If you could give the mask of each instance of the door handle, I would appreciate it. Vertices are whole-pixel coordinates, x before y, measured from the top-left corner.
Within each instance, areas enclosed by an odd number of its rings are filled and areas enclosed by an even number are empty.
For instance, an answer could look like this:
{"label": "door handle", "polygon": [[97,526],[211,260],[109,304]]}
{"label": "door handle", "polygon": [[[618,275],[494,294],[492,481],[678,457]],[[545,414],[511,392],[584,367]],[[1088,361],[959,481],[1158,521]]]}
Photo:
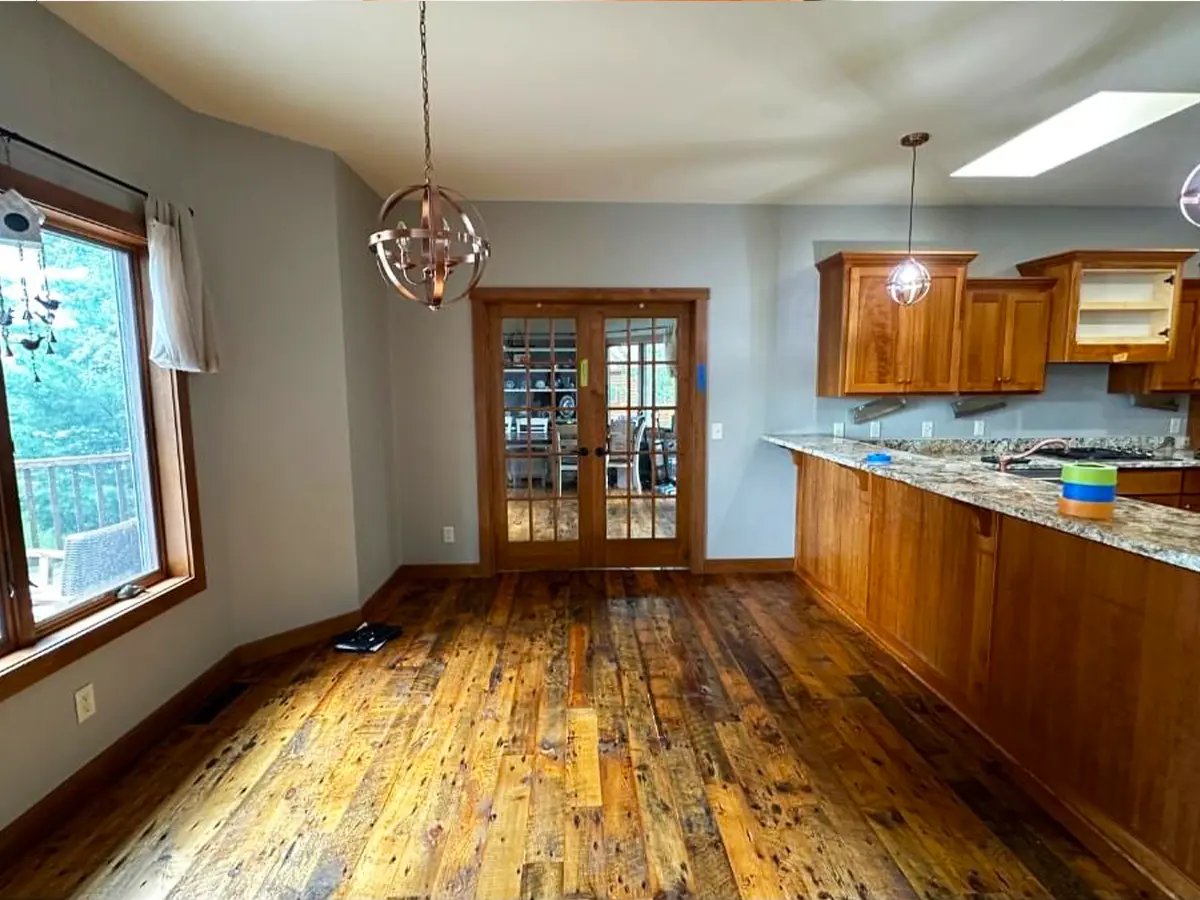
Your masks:
{"label": "door handle", "polygon": [[578,450],[578,455],[581,457],[587,457],[589,452],[587,447],[579,447]]}
{"label": "door handle", "polygon": [[607,449],[604,447],[597,447],[595,450],[595,455],[598,457],[604,457],[607,453]]}

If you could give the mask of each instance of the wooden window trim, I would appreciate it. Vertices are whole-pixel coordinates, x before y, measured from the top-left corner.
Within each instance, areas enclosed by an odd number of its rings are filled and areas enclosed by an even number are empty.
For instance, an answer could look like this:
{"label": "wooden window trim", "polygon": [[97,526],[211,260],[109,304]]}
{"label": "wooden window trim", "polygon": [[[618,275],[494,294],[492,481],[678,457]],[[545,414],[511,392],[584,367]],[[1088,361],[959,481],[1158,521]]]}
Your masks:
{"label": "wooden window trim", "polygon": [[[206,581],[199,512],[187,376],[150,365],[148,357],[150,310],[145,298],[148,269],[144,221],[138,216],[106,205],[11,168],[0,166],[0,191],[14,188],[46,212],[48,226],[128,250],[134,256],[133,279],[139,314],[141,362],[153,502],[157,515],[160,569],[141,580],[147,590],[131,600],[117,600],[111,592],[36,626],[28,620],[13,628],[19,609],[6,590],[0,593],[10,624],[5,643],[0,643],[0,702],[134,629],[205,589]],[[15,468],[0,465],[0,515],[14,534],[21,534],[20,511],[11,501],[16,497]],[[13,454],[7,427],[0,427],[0,453]],[[0,556],[0,575],[12,570],[15,563],[4,554]],[[35,635],[30,644],[14,650],[18,634]],[[0,391],[0,414],[7,423],[6,399]]]}

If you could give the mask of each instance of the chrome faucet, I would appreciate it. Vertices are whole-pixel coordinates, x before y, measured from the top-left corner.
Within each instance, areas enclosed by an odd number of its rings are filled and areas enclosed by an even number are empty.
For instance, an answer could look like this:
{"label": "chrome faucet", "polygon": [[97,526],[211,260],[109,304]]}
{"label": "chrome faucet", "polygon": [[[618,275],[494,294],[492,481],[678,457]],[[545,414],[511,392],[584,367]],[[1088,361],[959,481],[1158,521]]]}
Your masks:
{"label": "chrome faucet", "polygon": [[1063,449],[1068,447],[1067,441],[1063,439],[1053,438],[1039,441],[1021,453],[998,456],[998,463],[999,471],[1006,472],[1010,464],[1014,461],[1027,458],[1042,449],[1052,446],[1057,446]]}

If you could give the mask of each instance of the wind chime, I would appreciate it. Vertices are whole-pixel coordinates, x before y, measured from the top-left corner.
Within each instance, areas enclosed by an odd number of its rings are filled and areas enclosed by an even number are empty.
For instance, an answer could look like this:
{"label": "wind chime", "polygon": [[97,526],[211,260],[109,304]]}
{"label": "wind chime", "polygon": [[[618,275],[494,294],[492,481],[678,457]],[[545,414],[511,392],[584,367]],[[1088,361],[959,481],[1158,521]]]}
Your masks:
{"label": "wind chime", "polygon": [[[19,294],[11,298],[5,293],[3,280],[0,278],[0,340],[5,358],[14,358],[13,342],[28,353],[29,366],[35,383],[42,383],[38,367],[38,354],[54,355],[57,339],[54,330],[55,315],[61,304],[59,300],[50,298],[45,274],[41,232],[44,216],[35,206],[14,190],[0,193],[0,245],[16,246],[18,262],[15,281],[19,287]],[[6,166],[10,165],[9,138],[4,138],[4,160]]]}

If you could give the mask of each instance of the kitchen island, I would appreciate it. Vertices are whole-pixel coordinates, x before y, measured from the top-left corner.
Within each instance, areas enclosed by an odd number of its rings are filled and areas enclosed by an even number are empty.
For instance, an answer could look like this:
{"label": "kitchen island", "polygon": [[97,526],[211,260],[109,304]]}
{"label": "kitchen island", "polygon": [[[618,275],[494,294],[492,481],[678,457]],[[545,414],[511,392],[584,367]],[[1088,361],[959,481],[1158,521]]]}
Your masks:
{"label": "kitchen island", "polygon": [[1006,755],[1015,774],[1082,839],[1098,850],[1115,850],[1167,894],[1200,898],[1200,553],[1200,515],[1121,498],[1109,524],[1070,519],[1056,513],[1057,485],[988,470],[977,463],[890,450],[891,462],[877,467],[864,461],[878,446],[830,437],[773,435],[765,439],[792,452],[797,468],[795,572],[825,604],[866,632],[976,726]]}

